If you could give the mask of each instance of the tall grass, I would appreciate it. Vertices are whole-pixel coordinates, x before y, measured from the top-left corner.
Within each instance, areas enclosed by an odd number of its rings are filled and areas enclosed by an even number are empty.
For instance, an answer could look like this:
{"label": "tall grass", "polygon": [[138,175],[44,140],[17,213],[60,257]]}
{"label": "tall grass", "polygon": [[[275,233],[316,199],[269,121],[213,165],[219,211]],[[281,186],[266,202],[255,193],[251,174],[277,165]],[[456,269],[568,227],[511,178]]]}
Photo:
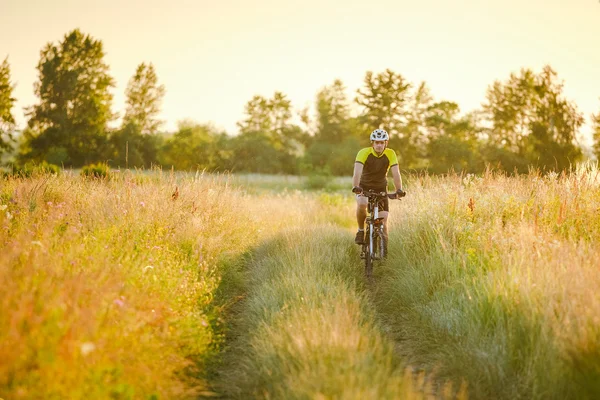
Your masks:
{"label": "tall grass", "polygon": [[132,174],[110,180],[89,180],[65,173],[59,176],[3,180],[0,192],[0,339],[0,398],[189,398],[205,390],[206,384],[198,377],[220,340],[217,335],[220,315],[212,305],[213,294],[220,281],[219,262],[227,257],[232,258],[259,240],[258,234],[252,234],[252,215],[244,210],[243,196],[206,176],[179,178],[160,173],[148,176]]}
{"label": "tall grass", "polygon": [[[118,174],[109,179],[87,179],[69,174],[3,179],[0,191],[0,398],[193,398],[217,394],[237,398],[411,398],[432,394],[452,398],[463,379],[472,398],[600,398],[600,279],[598,272],[600,225],[600,182],[598,170],[589,166],[568,174],[513,177],[488,171],[484,176],[410,177],[409,198],[391,204],[389,261],[377,267],[375,285],[364,286],[361,263],[352,241],[355,222],[352,195],[332,192],[302,192],[305,181],[218,176],[151,173]],[[406,366],[427,372],[427,378],[442,383],[449,379],[458,384],[416,390],[405,372]]]}
{"label": "tall grass", "polygon": [[407,379],[391,345],[378,329],[373,311],[356,281],[357,253],[353,251],[348,232],[322,226],[310,229],[299,228],[288,231],[275,240],[265,244],[255,253],[242,281],[245,286],[246,299],[237,307],[232,341],[221,373],[219,389],[227,396],[234,398],[283,398],[287,399],[322,398],[364,399],[369,398],[418,398],[423,396],[412,389],[411,380]]}
{"label": "tall grass", "polygon": [[596,168],[588,166],[569,174],[543,176],[533,170],[529,176],[513,177],[488,172],[484,177],[457,175],[442,178],[422,177],[412,181],[410,196],[391,220],[390,261],[379,273],[380,282],[375,296],[383,319],[402,346],[402,354],[413,364],[434,372],[440,378],[465,378],[469,385],[469,394],[474,398],[596,398],[600,397],[600,287],[599,261],[600,255],[600,177]]}
{"label": "tall grass", "polygon": [[0,282],[0,398],[190,398],[211,393],[205,380],[207,365],[215,364],[223,344],[223,305],[214,303],[215,294],[227,292],[250,250],[261,242],[275,238],[283,228],[313,224],[314,219],[347,225],[348,202],[344,196],[328,193],[305,194],[298,191],[260,190],[261,182],[254,183],[263,194],[258,195],[224,176],[169,174],[161,171],[115,174],[109,179],[86,179],[66,171],[58,176],[37,176],[25,179],[7,179],[0,182]]}

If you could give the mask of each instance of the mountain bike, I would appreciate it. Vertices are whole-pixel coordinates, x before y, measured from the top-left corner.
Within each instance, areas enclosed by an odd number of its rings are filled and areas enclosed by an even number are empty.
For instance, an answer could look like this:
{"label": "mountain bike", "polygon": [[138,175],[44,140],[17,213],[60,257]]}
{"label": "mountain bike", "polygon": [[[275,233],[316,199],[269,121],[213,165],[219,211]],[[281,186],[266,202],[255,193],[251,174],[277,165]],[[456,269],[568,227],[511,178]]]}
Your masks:
{"label": "mountain bike", "polygon": [[367,191],[362,194],[368,198],[367,215],[365,222],[365,240],[363,241],[360,258],[365,260],[365,274],[369,279],[372,275],[374,261],[384,259],[387,255],[387,238],[384,232],[384,228],[383,217],[379,217],[379,204],[386,196],[391,199],[399,199],[396,193]]}

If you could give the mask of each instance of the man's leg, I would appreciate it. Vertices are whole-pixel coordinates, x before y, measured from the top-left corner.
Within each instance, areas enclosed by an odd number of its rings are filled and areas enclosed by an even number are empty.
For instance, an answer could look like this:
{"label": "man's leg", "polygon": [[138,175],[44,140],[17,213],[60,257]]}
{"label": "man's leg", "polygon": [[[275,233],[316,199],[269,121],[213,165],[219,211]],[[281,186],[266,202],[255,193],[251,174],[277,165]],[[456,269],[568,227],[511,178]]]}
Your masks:
{"label": "man's leg", "polygon": [[381,212],[380,211],[380,216],[383,217],[383,227],[384,247],[384,257],[387,257],[388,245],[388,229],[387,224],[389,212],[385,211]]}
{"label": "man's leg", "polygon": [[364,225],[367,213],[366,208],[367,208],[368,200],[365,196],[357,196],[357,207],[356,214],[358,227],[358,231],[355,239],[355,243],[360,244],[364,243]]}

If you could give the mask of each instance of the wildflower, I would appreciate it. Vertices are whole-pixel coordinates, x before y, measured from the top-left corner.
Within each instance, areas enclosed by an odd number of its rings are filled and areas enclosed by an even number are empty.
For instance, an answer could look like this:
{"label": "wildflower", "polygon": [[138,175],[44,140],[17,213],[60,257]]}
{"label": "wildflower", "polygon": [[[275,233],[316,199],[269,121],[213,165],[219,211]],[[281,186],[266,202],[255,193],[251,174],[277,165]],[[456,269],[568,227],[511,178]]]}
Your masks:
{"label": "wildflower", "polygon": [[7,209],[7,205],[5,204],[1,205],[0,206],[0,211],[2,211],[6,209]]}
{"label": "wildflower", "polygon": [[125,303],[124,301],[124,297],[122,295],[121,297],[114,300],[113,303],[118,306],[120,307],[124,307]]}
{"label": "wildflower", "polygon": [[83,356],[87,356],[89,353],[93,352],[96,348],[95,344],[91,342],[86,342],[82,344],[81,343],[80,349],[81,353]]}

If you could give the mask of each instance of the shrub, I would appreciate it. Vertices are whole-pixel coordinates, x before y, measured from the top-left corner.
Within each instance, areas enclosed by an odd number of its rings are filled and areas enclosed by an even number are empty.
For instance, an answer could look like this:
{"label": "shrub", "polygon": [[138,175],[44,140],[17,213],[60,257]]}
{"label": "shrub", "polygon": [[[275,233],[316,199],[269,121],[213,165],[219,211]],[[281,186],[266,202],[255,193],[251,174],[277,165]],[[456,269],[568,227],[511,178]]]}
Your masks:
{"label": "shrub", "polygon": [[110,167],[105,163],[98,163],[96,164],[92,164],[84,166],[81,171],[81,176],[88,178],[93,178],[108,179],[110,176]]}
{"label": "shrub", "polygon": [[60,173],[60,167],[54,164],[51,164],[45,161],[39,163],[29,162],[19,167],[15,166],[13,167],[12,171],[3,171],[2,174],[3,177],[32,177],[50,174],[57,175]]}

